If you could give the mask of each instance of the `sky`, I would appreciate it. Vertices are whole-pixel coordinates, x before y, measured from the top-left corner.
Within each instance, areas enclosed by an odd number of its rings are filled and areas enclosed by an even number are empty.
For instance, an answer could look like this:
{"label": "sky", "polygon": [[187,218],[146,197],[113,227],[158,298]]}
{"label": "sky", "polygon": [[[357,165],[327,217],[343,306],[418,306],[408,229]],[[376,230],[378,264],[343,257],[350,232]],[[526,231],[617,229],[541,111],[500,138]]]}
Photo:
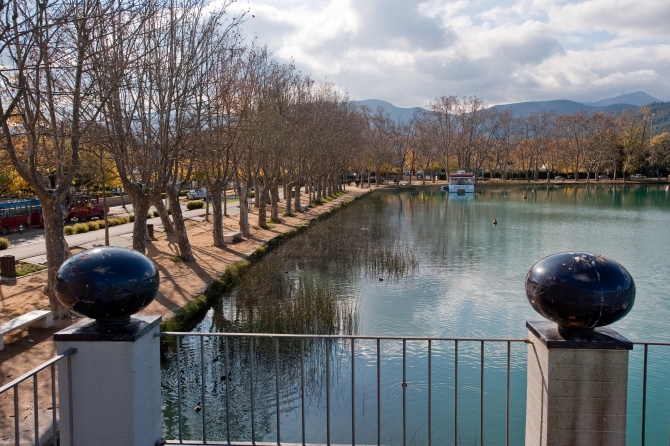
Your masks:
{"label": "sky", "polygon": [[242,29],[248,37],[266,43],[278,59],[293,60],[303,73],[330,80],[348,92],[353,100],[381,99],[402,107],[426,106],[430,100],[443,95],[467,96],[476,95],[491,104],[562,99],[593,101],[641,90],[664,101],[670,101],[670,0],[498,0],[413,1],[404,0],[250,0],[236,3],[234,9],[250,11]]}

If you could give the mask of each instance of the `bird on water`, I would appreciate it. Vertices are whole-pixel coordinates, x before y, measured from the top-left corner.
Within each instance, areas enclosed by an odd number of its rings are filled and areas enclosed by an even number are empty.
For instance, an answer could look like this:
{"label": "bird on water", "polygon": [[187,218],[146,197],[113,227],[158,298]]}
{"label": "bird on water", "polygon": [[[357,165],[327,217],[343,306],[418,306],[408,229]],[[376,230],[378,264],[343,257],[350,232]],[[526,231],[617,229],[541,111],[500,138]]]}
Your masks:
{"label": "bird on water", "polygon": [[497,219],[494,219],[492,223],[493,225],[497,225],[498,224]]}
{"label": "bird on water", "polygon": [[200,404],[202,403],[198,402],[194,409],[196,413],[197,412],[201,411],[201,407]]}

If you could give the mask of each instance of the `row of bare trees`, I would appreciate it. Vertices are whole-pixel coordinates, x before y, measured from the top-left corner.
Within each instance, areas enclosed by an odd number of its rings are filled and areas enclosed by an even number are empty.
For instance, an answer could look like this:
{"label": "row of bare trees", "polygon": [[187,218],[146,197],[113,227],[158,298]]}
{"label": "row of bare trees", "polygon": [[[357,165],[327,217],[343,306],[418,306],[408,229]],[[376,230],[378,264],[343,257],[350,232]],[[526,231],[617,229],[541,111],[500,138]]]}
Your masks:
{"label": "row of bare trees", "polygon": [[253,191],[258,212],[258,226],[268,227],[266,211],[269,204],[270,218],[280,220],[280,186],[283,190],[284,213],[302,212],[301,190],[309,194],[309,204],[339,190],[366,121],[335,85],[300,74],[292,64],[278,62],[265,48],[245,43],[238,29],[246,14],[229,14],[230,0],[210,4],[207,0],[64,0],[11,0],[0,3],[0,81],[3,87],[0,102],[0,129],[5,154],[20,177],[32,187],[42,204],[45,224],[49,282],[45,290],[57,318],[69,316],[56,299],[54,287],[58,268],[71,254],[63,234],[64,218],[72,202],[71,186],[83,169],[110,175],[109,163],[131,199],[134,211],[133,248],[144,253],[147,241],[146,220],[150,206],[157,208],[167,232],[173,233],[182,260],[194,260],[179,202],[179,190],[197,176],[204,178],[213,201],[213,239],[216,246],[223,247],[223,219],[227,186],[234,184],[240,200],[240,231],[249,236],[249,195]]}
{"label": "row of bare trees", "polygon": [[512,111],[490,107],[477,97],[442,96],[431,102],[428,110],[417,110],[409,123],[395,122],[383,108],[376,110],[362,109],[368,122],[363,150],[354,167],[358,171],[370,171],[379,172],[417,170],[428,172],[445,169],[447,173],[461,169],[506,179],[513,173],[537,180],[542,172],[546,172],[546,179],[559,172],[570,172],[576,176],[581,172],[586,174],[586,178],[598,178],[598,173],[609,173],[615,178],[620,174],[626,175],[643,168],[652,170],[660,177],[661,172],[670,167],[670,135],[664,134],[651,138],[650,114],[644,109],[639,112],[625,112],[617,115],[581,112],[569,115],[557,115],[551,112],[538,112],[523,116],[515,116]]}

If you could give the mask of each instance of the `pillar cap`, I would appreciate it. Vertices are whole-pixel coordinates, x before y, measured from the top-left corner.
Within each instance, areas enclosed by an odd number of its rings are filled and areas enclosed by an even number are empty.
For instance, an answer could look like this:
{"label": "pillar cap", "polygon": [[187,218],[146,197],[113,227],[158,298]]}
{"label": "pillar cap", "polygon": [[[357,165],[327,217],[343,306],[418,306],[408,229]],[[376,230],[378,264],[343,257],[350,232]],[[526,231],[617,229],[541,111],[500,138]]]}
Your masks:
{"label": "pillar cap", "polygon": [[135,316],[122,323],[107,325],[99,324],[93,319],[86,318],[74,324],[69,327],[54,334],[54,341],[61,341],[96,342],[132,342],[136,341],[155,327],[159,325],[162,319],[161,316],[151,315],[149,316]]}
{"label": "pillar cap", "polygon": [[574,349],[598,349],[621,350],[632,350],[634,344],[609,327],[600,327],[590,330],[569,330],[561,329],[556,323],[548,321],[526,321],[526,326],[547,348]]}

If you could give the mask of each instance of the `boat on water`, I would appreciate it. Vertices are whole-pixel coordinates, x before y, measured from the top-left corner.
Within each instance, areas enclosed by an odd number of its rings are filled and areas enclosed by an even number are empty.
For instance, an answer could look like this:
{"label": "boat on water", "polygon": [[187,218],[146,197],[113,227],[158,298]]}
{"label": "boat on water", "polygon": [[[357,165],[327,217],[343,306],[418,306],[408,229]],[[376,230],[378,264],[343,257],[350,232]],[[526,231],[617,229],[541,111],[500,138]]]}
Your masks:
{"label": "boat on water", "polygon": [[450,173],[449,184],[446,186],[442,186],[441,190],[451,193],[461,194],[470,193],[474,193],[475,180],[473,173],[467,173],[462,170],[460,170],[455,173]]}

